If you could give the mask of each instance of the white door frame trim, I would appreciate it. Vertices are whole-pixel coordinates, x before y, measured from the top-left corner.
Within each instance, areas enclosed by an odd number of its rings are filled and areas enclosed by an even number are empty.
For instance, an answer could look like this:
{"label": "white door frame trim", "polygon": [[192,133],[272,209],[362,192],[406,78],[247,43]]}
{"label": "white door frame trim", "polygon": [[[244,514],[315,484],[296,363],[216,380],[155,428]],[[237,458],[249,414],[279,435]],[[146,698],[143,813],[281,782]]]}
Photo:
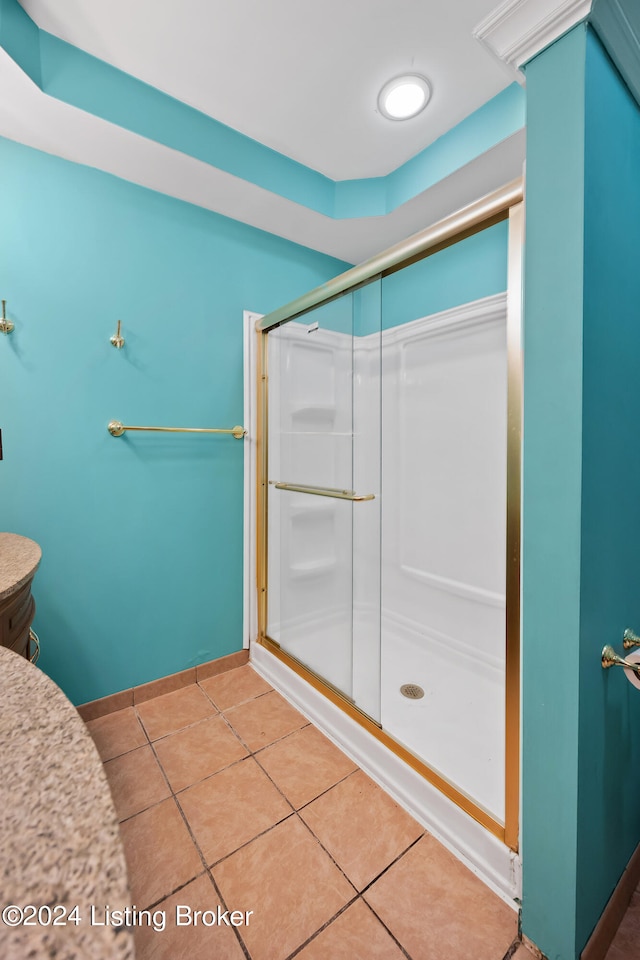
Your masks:
{"label": "white door frame trim", "polygon": [[257,426],[256,393],[257,363],[257,336],[254,324],[264,315],[246,310],[243,313],[243,371],[244,393],[244,426],[247,431],[244,444],[244,470],[243,551],[243,649],[249,649],[251,643],[257,636],[257,622],[256,541],[254,533],[256,526],[256,499],[257,465],[256,448]]}

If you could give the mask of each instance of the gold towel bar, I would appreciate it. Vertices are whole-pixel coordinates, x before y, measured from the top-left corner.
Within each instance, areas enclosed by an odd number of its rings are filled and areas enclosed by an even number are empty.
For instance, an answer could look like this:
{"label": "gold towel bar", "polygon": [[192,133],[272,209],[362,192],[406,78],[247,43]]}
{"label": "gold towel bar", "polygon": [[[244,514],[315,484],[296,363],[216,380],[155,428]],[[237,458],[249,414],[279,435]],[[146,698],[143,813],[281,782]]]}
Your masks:
{"label": "gold towel bar", "polygon": [[111,435],[115,437],[122,436],[125,431],[141,431],[191,433],[205,433],[228,434],[232,435],[235,439],[240,439],[244,437],[246,432],[242,426],[237,425],[230,429],[214,428],[192,428],[170,427],[142,426],[133,426],[123,425],[120,421],[114,420],[108,423],[108,430]]}
{"label": "gold towel bar", "polygon": [[326,487],[319,487],[281,482],[268,481],[278,489],[345,500],[354,502],[369,501],[375,499],[375,494],[359,495],[352,490]]}

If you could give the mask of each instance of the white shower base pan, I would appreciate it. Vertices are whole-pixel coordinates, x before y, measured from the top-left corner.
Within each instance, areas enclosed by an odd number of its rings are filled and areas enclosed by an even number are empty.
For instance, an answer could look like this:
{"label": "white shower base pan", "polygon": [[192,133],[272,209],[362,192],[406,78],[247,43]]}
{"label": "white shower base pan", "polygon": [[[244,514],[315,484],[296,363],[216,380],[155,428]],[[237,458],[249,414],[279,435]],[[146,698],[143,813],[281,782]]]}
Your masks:
{"label": "white shower base pan", "polygon": [[[277,628],[270,635],[279,641],[283,649],[333,686],[353,697],[356,705],[380,724],[387,733],[478,804],[499,822],[504,822],[504,698],[504,663],[467,647],[462,648],[454,640],[396,614],[383,615],[382,644],[379,648],[380,624],[372,617],[358,613],[353,619],[353,635],[351,618],[327,616],[298,624],[284,632]],[[410,700],[401,694],[400,687],[407,683],[418,684],[425,692],[424,699]]]}
{"label": "white shower base pan", "polygon": [[[385,618],[381,656],[381,705],[380,720],[384,730],[474,800],[500,822],[504,822],[504,737],[504,665],[483,662],[480,655],[455,649],[452,642],[445,642],[431,631],[419,630],[413,623],[403,623],[397,618]],[[414,683],[423,688],[426,694],[422,699],[411,700],[401,695],[400,688],[404,683]]]}
{"label": "white shower base pan", "polygon": [[422,824],[507,903],[516,911],[519,906],[518,900],[521,896],[521,862],[519,857],[388,749],[362,727],[258,643],[252,643],[250,652],[251,662],[255,669],[380,785],[406,810]]}

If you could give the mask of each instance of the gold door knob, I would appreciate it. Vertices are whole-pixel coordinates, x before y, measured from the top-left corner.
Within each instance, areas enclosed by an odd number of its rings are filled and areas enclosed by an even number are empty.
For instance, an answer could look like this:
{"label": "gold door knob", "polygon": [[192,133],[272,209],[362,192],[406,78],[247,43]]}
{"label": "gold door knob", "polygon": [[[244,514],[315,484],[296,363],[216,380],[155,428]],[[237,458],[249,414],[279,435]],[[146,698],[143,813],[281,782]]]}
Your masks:
{"label": "gold door knob", "polygon": [[635,634],[630,628],[626,628],[624,632],[623,637],[623,647],[627,650],[632,648],[640,646],[640,637]]}
{"label": "gold door knob", "polygon": [[631,670],[640,678],[640,664],[631,663],[619,656],[611,645],[605,645],[601,654],[601,663],[603,669],[607,669],[615,665],[618,665]]}

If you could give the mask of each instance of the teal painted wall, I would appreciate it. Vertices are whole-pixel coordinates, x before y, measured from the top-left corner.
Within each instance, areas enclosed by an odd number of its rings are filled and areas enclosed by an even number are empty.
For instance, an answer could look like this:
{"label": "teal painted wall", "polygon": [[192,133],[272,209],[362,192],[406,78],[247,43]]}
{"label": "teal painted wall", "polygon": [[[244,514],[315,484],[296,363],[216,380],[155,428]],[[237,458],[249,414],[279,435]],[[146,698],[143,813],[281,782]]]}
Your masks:
{"label": "teal painted wall", "polygon": [[640,188],[637,173],[640,157],[640,118],[636,107],[594,35],[582,24],[527,65],[527,214],[525,262],[523,540],[523,931],[553,960],[578,958],[640,837],[640,750],[634,737],[640,718],[640,698],[618,670],[604,672],[599,664],[602,646],[609,641],[621,652],[622,630],[640,620],[640,556],[635,548],[640,528],[640,508],[633,478],[638,468],[637,432],[640,404],[634,397],[633,379],[640,355],[640,279],[635,260],[640,238]]}
{"label": "teal painted wall", "polygon": [[508,224],[504,221],[463,240],[402,270],[382,279],[382,328],[386,329],[479,299],[505,291],[507,285]]}
{"label": "teal painted wall", "polygon": [[[32,537],[43,546],[43,559],[33,587],[38,609],[35,625],[42,642],[41,665],[77,704],[237,650],[242,646],[243,443],[230,437],[198,437],[144,434],[112,439],[105,426],[113,418],[129,423],[194,426],[231,426],[243,420],[242,310],[268,312],[345,270],[347,265],[241,224],[87,168],[0,139],[0,288],[16,331],[0,343],[1,422],[5,458],[0,464],[0,528]],[[120,318],[127,346],[117,352],[108,341]]]}
{"label": "teal painted wall", "polygon": [[580,604],[583,260],[585,28],[580,27],[545,51],[527,66],[527,193],[524,326],[524,407],[522,624],[523,698],[522,803],[523,931],[553,960],[573,960],[575,945],[577,840],[579,658],[580,648]]}
{"label": "teal painted wall", "polygon": [[630,685],[618,669],[602,672],[597,657],[605,641],[621,652],[624,627],[640,628],[640,499],[637,479],[640,475],[640,393],[637,388],[640,365],[640,175],[640,110],[595,35],[588,33],[586,61],[585,188],[584,311],[581,645],[580,688],[580,758],[578,792],[578,896],[577,937],[579,946],[584,945],[640,838],[640,692]]}
{"label": "teal painted wall", "polygon": [[418,185],[423,190],[449,175],[453,169],[461,167],[523,127],[525,122],[526,99],[525,92],[519,84],[513,83],[437,140],[428,148],[409,160],[389,176],[390,185],[387,209],[391,210],[419,192]]}
{"label": "teal painted wall", "polygon": [[504,221],[450,246],[435,254],[359,289],[356,295],[349,293],[323,306],[308,312],[297,322],[309,324],[317,321],[321,327],[339,332],[364,336],[505,291],[507,287],[508,223]]}

